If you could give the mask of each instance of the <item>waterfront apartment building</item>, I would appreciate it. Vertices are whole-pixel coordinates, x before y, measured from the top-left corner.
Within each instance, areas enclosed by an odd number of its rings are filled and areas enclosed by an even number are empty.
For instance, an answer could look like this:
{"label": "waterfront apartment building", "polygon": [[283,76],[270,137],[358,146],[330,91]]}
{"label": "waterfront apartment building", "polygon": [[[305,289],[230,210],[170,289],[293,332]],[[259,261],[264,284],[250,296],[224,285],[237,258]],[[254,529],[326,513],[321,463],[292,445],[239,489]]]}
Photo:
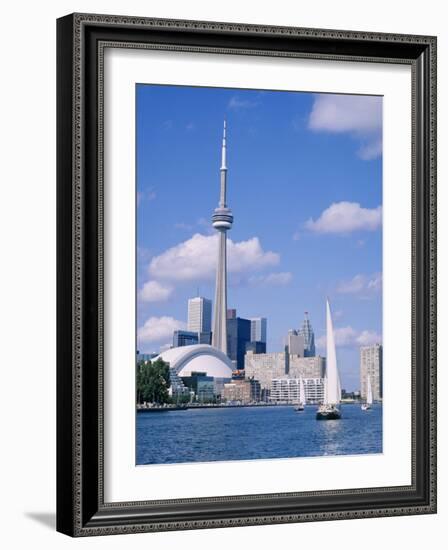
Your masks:
{"label": "waterfront apartment building", "polygon": [[212,303],[210,299],[199,297],[192,298],[188,300],[188,331],[198,333],[211,333],[212,307]]}
{"label": "waterfront apartment building", "polygon": [[185,385],[175,369],[169,368],[170,380],[170,386],[168,390],[169,395],[173,397],[184,395],[190,393],[190,389]]}
{"label": "waterfront apartment building", "polygon": [[383,351],[381,343],[370,346],[362,346],[360,349],[360,372],[361,394],[361,399],[366,399],[367,395],[367,381],[369,375],[370,377],[373,400],[378,400],[382,399],[382,378],[383,374],[382,361]]}
{"label": "waterfront apartment building", "polygon": [[230,401],[239,402],[244,404],[252,402],[256,402],[260,401],[261,391],[260,384],[257,380],[247,379],[236,379],[228,383],[224,384],[224,387],[222,395],[222,399],[229,402]]}
{"label": "waterfront apartment building", "polygon": [[241,370],[244,369],[244,358],[246,351],[246,344],[250,342],[251,330],[251,323],[249,319],[245,319],[238,317],[227,319],[227,354],[234,364],[235,369]]}
{"label": "waterfront apartment building", "polygon": [[[300,388],[300,378],[289,378],[285,377],[272,380],[270,395],[270,401],[280,403],[297,403],[301,401]],[[318,377],[320,378],[303,378],[306,402],[309,403],[321,403],[324,398],[324,378]]]}
{"label": "waterfront apartment building", "polygon": [[246,378],[252,378],[258,380],[265,395],[269,395],[271,388],[273,379],[287,378],[322,379],[325,375],[326,360],[323,356],[309,357],[301,357],[284,352],[270,353],[262,353],[258,354],[248,350],[245,356],[245,374]]}
{"label": "waterfront apartment building", "polygon": [[246,378],[252,378],[259,381],[262,390],[270,391],[272,379],[280,378],[285,376],[286,360],[286,356],[285,352],[270,353],[262,354],[256,354],[251,351],[247,351],[245,358],[245,374]]}
{"label": "waterfront apartment building", "polygon": [[267,343],[267,319],[263,317],[254,318],[250,319],[251,325],[251,339],[250,337],[251,342],[260,342]]}
{"label": "waterfront apartment building", "polygon": [[308,357],[302,357],[294,355],[290,355],[289,360],[289,365],[288,374],[290,378],[308,378],[312,379],[323,378],[325,375],[326,361],[325,357],[320,356]]}

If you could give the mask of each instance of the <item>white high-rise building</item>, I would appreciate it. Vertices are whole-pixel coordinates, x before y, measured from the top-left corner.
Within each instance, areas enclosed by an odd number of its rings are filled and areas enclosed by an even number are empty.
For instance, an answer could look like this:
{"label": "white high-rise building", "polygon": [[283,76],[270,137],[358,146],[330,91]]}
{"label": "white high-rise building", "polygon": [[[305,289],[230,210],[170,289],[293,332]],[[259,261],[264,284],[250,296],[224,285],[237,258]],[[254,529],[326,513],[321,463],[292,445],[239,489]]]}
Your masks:
{"label": "white high-rise building", "polygon": [[226,154],[226,122],[224,121],[220,175],[220,194],[219,205],[214,211],[212,218],[213,227],[218,231],[219,240],[218,249],[218,256],[216,276],[215,304],[212,339],[212,345],[227,355],[227,252],[226,248],[227,244],[227,231],[231,229],[233,222],[233,216],[231,210],[227,207],[226,198],[227,173]]}
{"label": "white high-rise building", "polygon": [[382,344],[376,344],[371,346],[364,346],[360,348],[360,372],[361,394],[361,399],[366,399],[367,395],[367,380],[369,375],[370,377],[373,400],[378,400],[382,398]]}
{"label": "white high-rise building", "polygon": [[267,319],[263,317],[258,318],[253,318],[249,321],[251,321],[251,342],[260,342],[267,343]]}
{"label": "white high-rise building", "polygon": [[196,297],[188,300],[188,331],[199,333],[211,333],[212,302],[209,299],[202,297]]}

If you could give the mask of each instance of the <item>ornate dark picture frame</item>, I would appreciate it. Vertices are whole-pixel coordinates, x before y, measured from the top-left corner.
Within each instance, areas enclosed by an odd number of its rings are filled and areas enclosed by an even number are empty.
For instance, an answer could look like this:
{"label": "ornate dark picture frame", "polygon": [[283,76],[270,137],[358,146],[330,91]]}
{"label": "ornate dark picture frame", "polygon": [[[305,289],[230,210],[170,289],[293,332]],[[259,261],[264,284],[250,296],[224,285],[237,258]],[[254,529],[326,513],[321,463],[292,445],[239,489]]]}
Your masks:
{"label": "ornate dark picture frame", "polygon": [[[57,390],[57,530],[72,536],[83,536],[181,529],[188,529],[432,513],[436,512],[436,37],[282,27],[83,14],[72,14],[57,21],[57,149],[58,313]],[[102,101],[103,53],[108,44],[126,48],[151,48],[175,50],[354,61],[408,64],[412,69],[412,218],[412,482],[411,486],[301,493],[287,493],[157,501],[106,503],[103,490],[103,187],[102,173],[103,135]]]}

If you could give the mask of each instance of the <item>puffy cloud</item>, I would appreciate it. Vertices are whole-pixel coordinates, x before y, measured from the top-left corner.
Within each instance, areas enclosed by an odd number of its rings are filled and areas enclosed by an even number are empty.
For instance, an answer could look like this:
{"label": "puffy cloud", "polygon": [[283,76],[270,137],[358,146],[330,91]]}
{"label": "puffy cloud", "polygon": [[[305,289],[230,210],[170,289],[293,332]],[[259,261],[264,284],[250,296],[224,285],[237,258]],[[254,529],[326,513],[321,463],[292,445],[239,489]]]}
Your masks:
{"label": "puffy cloud", "polygon": [[378,138],[366,143],[359,148],[358,152],[358,156],[363,160],[370,160],[374,159],[378,157],[382,154],[382,139]]}
{"label": "puffy cloud", "polygon": [[186,323],[182,321],[177,320],[172,317],[166,316],[160,317],[151,317],[145,322],[143,326],[139,327],[137,332],[137,336],[139,343],[146,343],[166,341],[167,339],[171,339],[174,331],[177,330],[186,329]]}
{"label": "puffy cloud", "polygon": [[[366,330],[358,331],[349,326],[341,327],[334,330],[336,346],[343,347],[355,347],[371,345],[382,342],[382,336],[374,331]],[[323,349],[326,345],[326,336],[324,335],[317,339],[316,344],[318,348]]]}
{"label": "puffy cloud", "polygon": [[[165,251],[151,260],[149,267],[149,273],[156,279],[174,280],[178,281],[185,280],[213,279],[215,275],[218,249],[218,235],[209,235],[195,234],[189,239]],[[280,259],[278,254],[270,251],[264,251],[257,236],[248,240],[235,243],[229,238],[227,242],[228,252],[228,272],[233,273],[239,273],[256,270],[278,264]]]}
{"label": "puffy cloud", "polygon": [[139,299],[143,302],[151,302],[166,301],[171,295],[174,289],[170,286],[161,284],[159,281],[151,280],[146,282],[138,294]]}
{"label": "puffy cloud", "polygon": [[292,279],[292,273],[288,272],[275,272],[262,275],[256,275],[249,277],[248,283],[253,285],[274,286],[281,286],[286,285],[290,283]]}
{"label": "puffy cloud", "polygon": [[382,98],[377,96],[348,95],[328,94],[317,94],[309,118],[309,128],[316,130],[323,130],[336,133],[345,132],[351,132],[368,133],[381,130],[382,126]]}
{"label": "puffy cloud", "polygon": [[355,275],[351,280],[340,283],[337,289],[338,293],[349,294],[355,294],[366,295],[380,291],[382,287],[382,273],[377,273],[369,276],[361,274]]}
{"label": "puffy cloud", "polygon": [[382,206],[370,209],[361,207],[359,203],[343,201],[331,204],[320,216],[317,220],[309,219],[305,224],[307,229],[317,233],[347,233],[360,230],[371,231],[375,230],[381,226],[382,220]]}
{"label": "puffy cloud", "polygon": [[377,343],[381,343],[382,339],[381,335],[380,335],[374,331],[364,330],[357,336],[356,341],[359,346],[369,346]]}
{"label": "puffy cloud", "polygon": [[374,159],[381,155],[382,151],[382,98],[377,96],[346,95],[328,94],[318,94],[315,98],[308,122],[308,127],[314,131],[323,131],[333,133],[349,133],[362,142],[357,154],[364,160]]}

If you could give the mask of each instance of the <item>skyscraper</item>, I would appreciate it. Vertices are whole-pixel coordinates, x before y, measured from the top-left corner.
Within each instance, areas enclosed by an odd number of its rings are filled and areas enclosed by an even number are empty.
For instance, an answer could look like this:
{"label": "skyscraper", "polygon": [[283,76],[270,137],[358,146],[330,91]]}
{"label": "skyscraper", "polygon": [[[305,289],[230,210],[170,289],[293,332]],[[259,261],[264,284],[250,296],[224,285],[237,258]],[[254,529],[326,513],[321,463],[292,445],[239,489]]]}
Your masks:
{"label": "skyscraper", "polygon": [[305,317],[301,328],[299,332],[303,337],[304,341],[304,357],[315,357],[315,343],[314,332],[312,327],[308,316],[308,312],[305,312]]}
{"label": "skyscraper", "polygon": [[232,228],[233,218],[231,210],[227,207],[226,200],[227,169],[226,160],[226,122],[224,121],[220,175],[220,198],[218,208],[215,209],[212,218],[213,227],[218,231],[219,240],[218,249],[218,256],[216,276],[215,303],[215,307],[213,324],[212,345],[227,355],[227,253],[226,248],[227,242],[227,231]]}
{"label": "skyscraper", "polygon": [[251,318],[251,342],[262,342],[266,344],[267,340],[267,319],[263,317],[257,318]]}
{"label": "skyscraper", "polygon": [[173,332],[173,347],[179,347],[198,344],[198,333],[196,332],[181,330],[177,330]]}
{"label": "skyscraper", "polygon": [[361,394],[362,399],[366,399],[367,393],[367,380],[369,375],[370,377],[373,401],[382,398],[382,344],[376,344],[372,346],[364,346],[360,348],[360,372]]}
{"label": "skyscraper", "polygon": [[211,331],[212,304],[210,299],[199,297],[192,298],[188,300],[188,331],[199,333],[210,333]]}
{"label": "skyscraper", "polygon": [[227,319],[227,354],[234,364],[236,369],[244,369],[244,358],[246,351],[246,344],[250,342],[251,330],[251,324],[250,320],[237,317],[235,318]]}
{"label": "skyscraper", "polygon": [[246,353],[250,351],[254,353],[255,354],[265,354],[266,352],[266,344],[265,342],[257,341],[249,341],[251,342],[247,342],[245,347]]}
{"label": "skyscraper", "polygon": [[293,329],[289,329],[287,337],[287,344],[286,346],[288,354],[295,355],[302,357],[304,357],[304,338],[303,334],[299,331]]}
{"label": "skyscraper", "polygon": [[227,319],[231,319],[236,318],[237,314],[236,309],[232,308],[231,309],[227,309]]}

